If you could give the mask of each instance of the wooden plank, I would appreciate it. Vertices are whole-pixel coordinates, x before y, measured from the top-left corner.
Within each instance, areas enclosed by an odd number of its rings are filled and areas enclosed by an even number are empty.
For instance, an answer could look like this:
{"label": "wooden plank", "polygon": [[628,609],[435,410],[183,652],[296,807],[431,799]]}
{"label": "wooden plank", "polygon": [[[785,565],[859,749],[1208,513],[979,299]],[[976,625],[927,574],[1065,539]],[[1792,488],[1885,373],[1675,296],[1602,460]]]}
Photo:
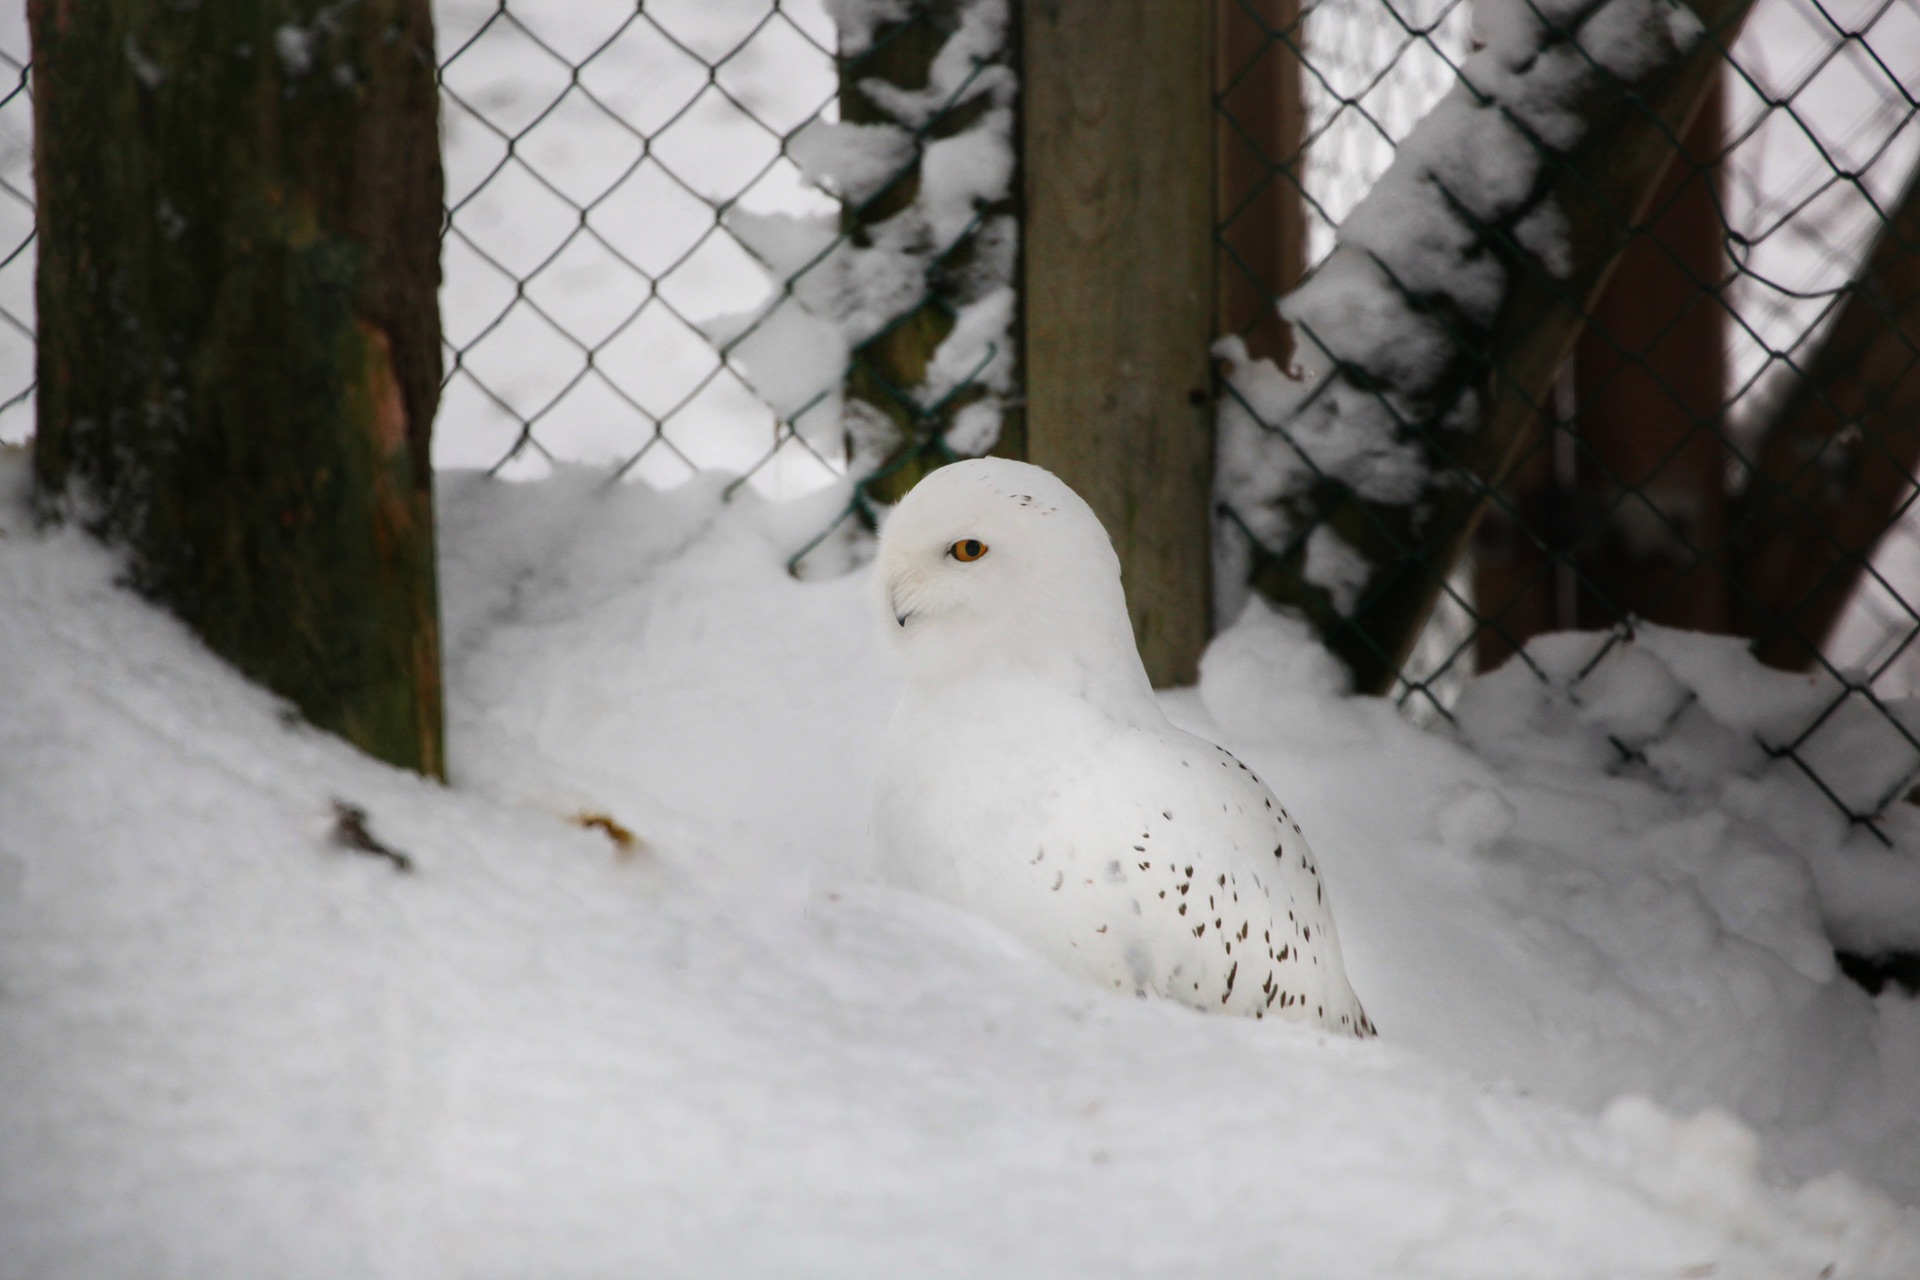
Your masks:
{"label": "wooden plank", "polygon": [[1764,662],[1796,670],[1811,666],[1863,575],[1878,542],[1915,497],[1914,472],[1920,464],[1920,177],[1917,172],[1890,212],[1839,312],[1813,352],[1799,357],[1799,375],[1747,460],[1748,482],[1735,511],[1733,545],[1737,622]]}
{"label": "wooden plank", "polygon": [[1212,4],[1114,0],[1031,0],[1023,6],[1026,367],[1028,457],[1071,483],[1105,522],[1119,553],[1141,654],[1155,685],[1191,683],[1209,631],[1212,456],[1213,217]]}
{"label": "wooden plank", "polygon": [[168,0],[35,0],[29,10],[35,71],[35,168],[39,203],[37,487],[46,512],[77,512],[95,532],[130,547],[130,581],[178,614],[245,674],[288,698],[311,720],[381,758],[437,776],[443,771],[441,694],[429,440],[440,382],[438,96],[429,0],[367,0],[345,8],[298,0],[187,6]]}
{"label": "wooden plank", "polygon": [[1714,90],[1703,106],[1654,197],[1643,231],[1628,243],[1556,388],[1558,425],[1538,420],[1545,437],[1527,446],[1506,487],[1505,507],[1490,508],[1475,538],[1476,611],[1494,622],[1475,637],[1481,668],[1495,667],[1529,638],[1544,631],[1608,627],[1629,616],[1677,627],[1721,631],[1729,625],[1727,583],[1719,562],[1726,533],[1724,444],[1716,428],[1726,394],[1725,309],[1712,291],[1727,275],[1714,163],[1722,145],[1724,95]]}
{"label": "wooden plank", "polygon": [[1728,581],[1718,562],[1726,535],[1726,447],[1718,428],[1727,393],[1726,308],[1714,291],[1729,278],[1716,160],[1723,146],[1724,94],[1717,80],[1661,181],[1642,231],[1629,242],[1575,349],[1575,387],[1579,508],[1588,515],[1576,556],[1579,590],[1572,626],[1603,629],[1629,616],[1680,628],[1725,632],[1730,622]]}
{"label": "wooden plank", "polygon": [[1304,112],[1298,43],[1302,38],[1298,0],[1219,0],[1216,24],[1217,162],[1217,332],[1242,336],[1252,357],[1269,359],[1284,368],[1292,362],[1293,334],[1274,304],[1300,284],[1305,268],[1305,229],[1302,180]]}

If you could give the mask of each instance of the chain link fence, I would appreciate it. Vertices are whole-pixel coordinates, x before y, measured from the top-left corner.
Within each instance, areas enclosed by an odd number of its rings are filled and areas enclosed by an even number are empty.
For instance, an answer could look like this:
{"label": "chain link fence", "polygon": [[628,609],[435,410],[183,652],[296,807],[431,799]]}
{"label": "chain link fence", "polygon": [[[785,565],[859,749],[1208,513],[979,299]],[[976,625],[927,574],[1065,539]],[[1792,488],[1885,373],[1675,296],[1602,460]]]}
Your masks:
{"label": "chain link fence", "polygon": [[[961,0],[832,21],[818,0],[627,0],[447,0],[437,5],[447,203],[443,246],[446,371],[434,463],[529,479],[566,463],[589,464],[665,488],[703,471],[725,471],[770,497],[792,497],[853,483],[835,529],[869,512],[865,480],[919,457],[983,452],[997,439],[1013,366],[1012,84],[1003,3]],[[0,357],[0,439],[22,441],[32,426],[32,219],[29,49],[18,5],[0,15]]]}
{"label": "chain link fence", "polygon": [[[1575,708],[1653,621],[1743,636],[1774,665],[1804,672],[1788,700],[1797,710],[1755,733],[1765,757],[1753,770],[1782,769],[1880,838],[1919,774],[1920,542],[1912,416],[1920,221],[1915,215],[1916,91],[1920,89],[1920,14],[1908,3],[1759,0],[1739,23],[1704,34],[1718,56],[1718,83],[1687,136],[1667,139],[1678,156],[1598,299],[1572,298],[1586,324],[1571,358],[1529,408],[1533,420],[1498,489],[1479,488],[1487,513],[1457,562],[1415,538],[1399,544],[1405,560],[1426,564],[1440,603],[1394,679],[1394,696],[1420,718],[1447,719],[1467,675],[1517,657]],[[1401,300],[1430,321],[1451,282],[1421,284],[1417,256],[1375,249],[1376,207],[1335,235],[1443,94],[1524,117],[1487,84],[1519,28],[1535,27],[1533,56],[1571,45],[1581,75],[1608,70],[1588,23],[1601,6],[1467,4],[1433,0],[1332,0],[1283,11],[1257,0],[1233,0],[1269,43],[1300,58],[1306,111],[1298,136],[1268,156],[1274,177],[1299,193],[1307,274],[1345,271],[1334,246],[1348,238],[1384,268]],[[1296,338],[1323,378],[1304,392],[1247,374],[1248,351],[1235,348],[1222,426],[1240,416],[1336,499],[1279,521],[1226,488],[1226,529],[1248,543],[1254,564],[1307,561],[1306,579],[1339,594],[1338,556],[1313,569],[1314,545],[1365,501],[1364,482],[1347,485],[1310,408],[1316,394],[1371,385],[1392,414],[1384,439],[1458,464],[1446,416],[1468,400],[1410,406],[1374,368],[1311,331],[1330,309],[1294,306]],[[1686,720],[1697,691],[1613,741],[1622,770],[1642,769]],[[1427,133],[1412,143],[1423,174],[1457,210],[1474,208],[1480,193],[1447,186],[1444,136]],[[1533,635],[1577,628],[1607,632],[1610,639],[1570,665],[1527,643]],[[1459,321],[1446,338],[1496,364],[1491,380],[1512,389],[1489,330]],[[1543,170],[1572,169],[1578,149],[1522,127]],[[1475,230],[1551,259],[1551,246],[1529,242],[1524,217]]]}
{"label": "chain link fence", "polygon": [[[1004,5],[974,1],[831,19],[817,0],[542,5],[453,1],[439,6],[448,183],[445,313],[450,359],[437,461],[527,476],[563,460],[593,463],[663,486],[705,470],[729,471],[768,495],[790,497],[874,474],[930,450],[984,451],[997,438],[1012,365],[1011,97]],[[842,515],[866,513],[863,482]]]}

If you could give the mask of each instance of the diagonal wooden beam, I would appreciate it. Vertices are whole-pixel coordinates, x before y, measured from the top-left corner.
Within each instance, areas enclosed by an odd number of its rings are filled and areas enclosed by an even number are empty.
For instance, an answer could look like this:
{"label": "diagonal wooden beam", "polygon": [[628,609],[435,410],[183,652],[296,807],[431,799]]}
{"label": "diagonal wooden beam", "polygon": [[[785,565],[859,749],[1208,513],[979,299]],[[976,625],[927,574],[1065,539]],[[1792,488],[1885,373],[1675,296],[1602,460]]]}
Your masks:
{"label": "diagonal wooden beam", "polygon": [[1812,664],[1859,583],[1878,543],[1913,498],[1920,455],[1920,177],[1918,170],[1885,219],[1838,313],[1810,355],[1799,361],[1801,371],[1746,459],[1747,485],[1736,507],[1731,545],[1738,631],[1753,637],[1756,655],[1773,665],[1799,670]]}
{"label": "diagonal wooden beam", "polygon": [[1603,83],[1578,106],[1587,126],[1579,146],[1556,162],[1551,194],[1567,218],[1571,269],[1558,275],[1502,233],[1488,229],[1482,247],[1501,261],[1509,282],[1496,322],[1475,354],[1484,366],[1480,414],[1465,430],[1440,429],[1433,444],[1444,460],[1415,503],[1365,501],[1334,486],[1320,486],[1294,514],[1297,529],[1327,525],[1367,563],[1352,612],[1336,610],[1329,593],[1306,579],[1304,546],[1256,560],[1253,582],[1269,598],[1304,611],[1352,672],[1357,691],[1389,692],[1495,490],[1519,459],[1529,428],[1650,203],[1681,139],[1714,86],[1728,44],[1739,31],[1752,0],[1699,0],[1690,7],[1706,31],[1684,55],[1640,83]]}

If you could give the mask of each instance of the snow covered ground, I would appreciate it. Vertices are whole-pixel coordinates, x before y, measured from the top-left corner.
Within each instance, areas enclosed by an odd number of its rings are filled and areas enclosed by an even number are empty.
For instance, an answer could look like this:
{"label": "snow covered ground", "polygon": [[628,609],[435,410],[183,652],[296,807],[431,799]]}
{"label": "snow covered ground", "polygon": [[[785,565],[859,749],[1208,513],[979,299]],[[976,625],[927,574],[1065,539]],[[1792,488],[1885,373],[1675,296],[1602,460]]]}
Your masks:
{"label": "snow covered ground", "polygon": [[[713,1276],[1913,1277],[1919,1264],[1920,1004],[1896,994],[1870,998],[1835,973],[1823,931],[1899,927],[1823,906],[1819,887],[1877,875],[1876,901],[1916,892],[1915,840],[1871,851],[1741,746],[1798,696],[1710,643],[1653,632],[1566,696],[1534,678],[1487,677],[1467,690],[1460,735],[1420,731],[1379,703],[1333,693],[1326,661],[1285,621],[1255,614],[1214,645],[1199,689],[1167,696],[1178,720],[1221,737],[1275,786],[1312,831],[1357,985],[1384,1034],[1367,1044],[1112,996],[1057,973],[987,924],[870,882],[864,809],[893,682],[864,573],[800,584],[782,566],[820,514],[696,480],[665,494],[566,469],[534,485],[441,478],[453,785],[442,788],[380,766],[289,718],[160,613],[113,586],[113,557],[73,533],[38,534],[23,512],[24,458],[0,452],[0,1277]],[[371,835],[412,857],[413,873],[332,841],[336,800],[364,808]],[[632,852],[564,820],[581,808],[607,812],[644,841]],[[1576,636],[1538,650],[1551,674],[1577,670],[1595,641]],[[1640,744],[1647,764],[1622,768],[1605,735]]]}

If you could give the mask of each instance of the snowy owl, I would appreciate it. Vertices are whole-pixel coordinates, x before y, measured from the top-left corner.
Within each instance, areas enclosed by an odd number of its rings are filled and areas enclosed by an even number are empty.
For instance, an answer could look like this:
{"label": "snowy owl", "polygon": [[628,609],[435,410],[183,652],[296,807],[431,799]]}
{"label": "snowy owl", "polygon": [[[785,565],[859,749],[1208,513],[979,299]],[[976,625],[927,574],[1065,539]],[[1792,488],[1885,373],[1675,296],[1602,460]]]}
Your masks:
{"label": "snowy owl", "polygon": [[874,834],[884,876],[995,920],[1062,964],[1114,990],[1168,997],[1208,1011],[1295,1019],[1360,1036],[1374,1033],[1345,975],[1334,923],[1311,851],[1297,823],[1266,786],[1226,750],[1174,728],[1152,694],[1129,624],[1116,553],[1093,510],[1058,478],[1033,465],[991,458],[958,462],[930,474],[902,501],[884,526],[877,565],[887,622],[907,675],[891,726],[875,803]]}

